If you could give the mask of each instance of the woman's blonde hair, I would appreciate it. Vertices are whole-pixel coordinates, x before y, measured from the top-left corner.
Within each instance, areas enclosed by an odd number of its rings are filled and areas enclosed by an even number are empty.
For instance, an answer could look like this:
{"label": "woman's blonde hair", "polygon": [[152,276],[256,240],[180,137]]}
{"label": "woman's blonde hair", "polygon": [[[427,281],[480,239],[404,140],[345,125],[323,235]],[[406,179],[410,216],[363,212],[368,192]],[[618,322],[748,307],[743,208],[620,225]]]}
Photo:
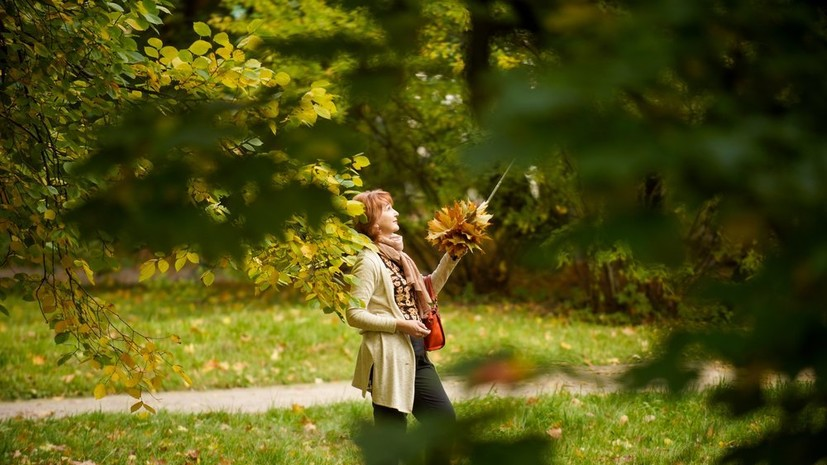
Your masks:
{"label": "woman's blonde hair", "polygon": [[393,205],[393,199],[389,193],[380,189],[363,192],[355,196],[354,200],[361,202],[365,207],[365,215],[368,221],[355,223],[355,229],[361,233],[366,235],[374,241],[380,232],[374,227],[381,215],[386,204]]}

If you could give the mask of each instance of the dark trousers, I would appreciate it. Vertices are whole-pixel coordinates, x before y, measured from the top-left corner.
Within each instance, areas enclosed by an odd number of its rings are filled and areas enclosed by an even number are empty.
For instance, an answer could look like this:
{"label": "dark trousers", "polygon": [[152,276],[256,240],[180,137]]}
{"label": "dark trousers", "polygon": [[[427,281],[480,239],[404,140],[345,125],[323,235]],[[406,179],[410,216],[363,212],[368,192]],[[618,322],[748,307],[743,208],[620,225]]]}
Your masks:
{"label": "dark trousers", "polygon": [[[447,395],[433,364],[427,359],[423,338],[412,338],[412,342],[416,356],[416,367],[414,401],[412,412],[415,418],[425,427],[436,422],[441,423],[444,427],[446,422],[452,424],[456,422],[456,415],[450,400]],[[407,424],[407,415],[395,409],[373,403],[373,413],[375,425],[380,428],[396,429],[404,434]],[[435,450],[427,459],[428,465],[441,465],[450,463],[450,450]]]}

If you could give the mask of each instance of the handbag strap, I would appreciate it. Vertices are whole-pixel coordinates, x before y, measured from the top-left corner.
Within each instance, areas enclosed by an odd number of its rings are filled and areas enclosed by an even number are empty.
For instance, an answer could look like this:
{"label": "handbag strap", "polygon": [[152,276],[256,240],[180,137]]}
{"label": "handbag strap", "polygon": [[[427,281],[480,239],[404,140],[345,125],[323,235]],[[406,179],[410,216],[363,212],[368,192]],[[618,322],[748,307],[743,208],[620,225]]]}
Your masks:
{"label": "handbag strap", "polygon": [[426,286],[426,288],[431,299],[434,304],[438,303],[437,302],[437,297],[434,291],[432,281],[431,275],[430,274],[423,277],[423,280]]}

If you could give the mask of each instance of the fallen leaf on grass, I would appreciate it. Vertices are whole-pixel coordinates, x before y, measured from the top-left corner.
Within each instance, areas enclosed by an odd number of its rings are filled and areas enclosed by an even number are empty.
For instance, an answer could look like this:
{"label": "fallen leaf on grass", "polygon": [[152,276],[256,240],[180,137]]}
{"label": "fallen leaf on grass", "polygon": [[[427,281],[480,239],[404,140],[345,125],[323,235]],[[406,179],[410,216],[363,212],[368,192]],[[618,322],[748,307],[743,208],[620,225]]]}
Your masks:
{"label": "fallen leaf on grass", "polygon": [[39,366],[45,364],[45,359],[46,358],[41,355],[36,355],[32,357],[32,363]]}
{"label": "fallen leaf on grass", "polygon": [[548,429],[546,432],[551,439],[558,440],[562,438],[562,436],[563,432],[561,427],[555,427]]}
{"label": "fallen leaf on grass", "polygon": [[191,462],[200,463],[200,451],[196,449],[187,452],[185,456],[187,462]]}

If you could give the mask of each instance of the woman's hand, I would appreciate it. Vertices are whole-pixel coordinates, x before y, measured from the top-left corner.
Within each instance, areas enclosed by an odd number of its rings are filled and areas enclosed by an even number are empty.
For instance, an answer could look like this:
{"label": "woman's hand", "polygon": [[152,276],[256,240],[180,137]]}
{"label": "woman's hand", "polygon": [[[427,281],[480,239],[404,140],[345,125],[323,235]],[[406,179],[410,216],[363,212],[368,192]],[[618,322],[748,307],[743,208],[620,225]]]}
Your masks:
{"label": "woman's hand", "polygon": [[431,332],[427,328],[421,321],[417,320],[403,320],[401,319],[396,321],[396,331],[401,332],[408,335],[416,337],[423,337],[429,334]]}

